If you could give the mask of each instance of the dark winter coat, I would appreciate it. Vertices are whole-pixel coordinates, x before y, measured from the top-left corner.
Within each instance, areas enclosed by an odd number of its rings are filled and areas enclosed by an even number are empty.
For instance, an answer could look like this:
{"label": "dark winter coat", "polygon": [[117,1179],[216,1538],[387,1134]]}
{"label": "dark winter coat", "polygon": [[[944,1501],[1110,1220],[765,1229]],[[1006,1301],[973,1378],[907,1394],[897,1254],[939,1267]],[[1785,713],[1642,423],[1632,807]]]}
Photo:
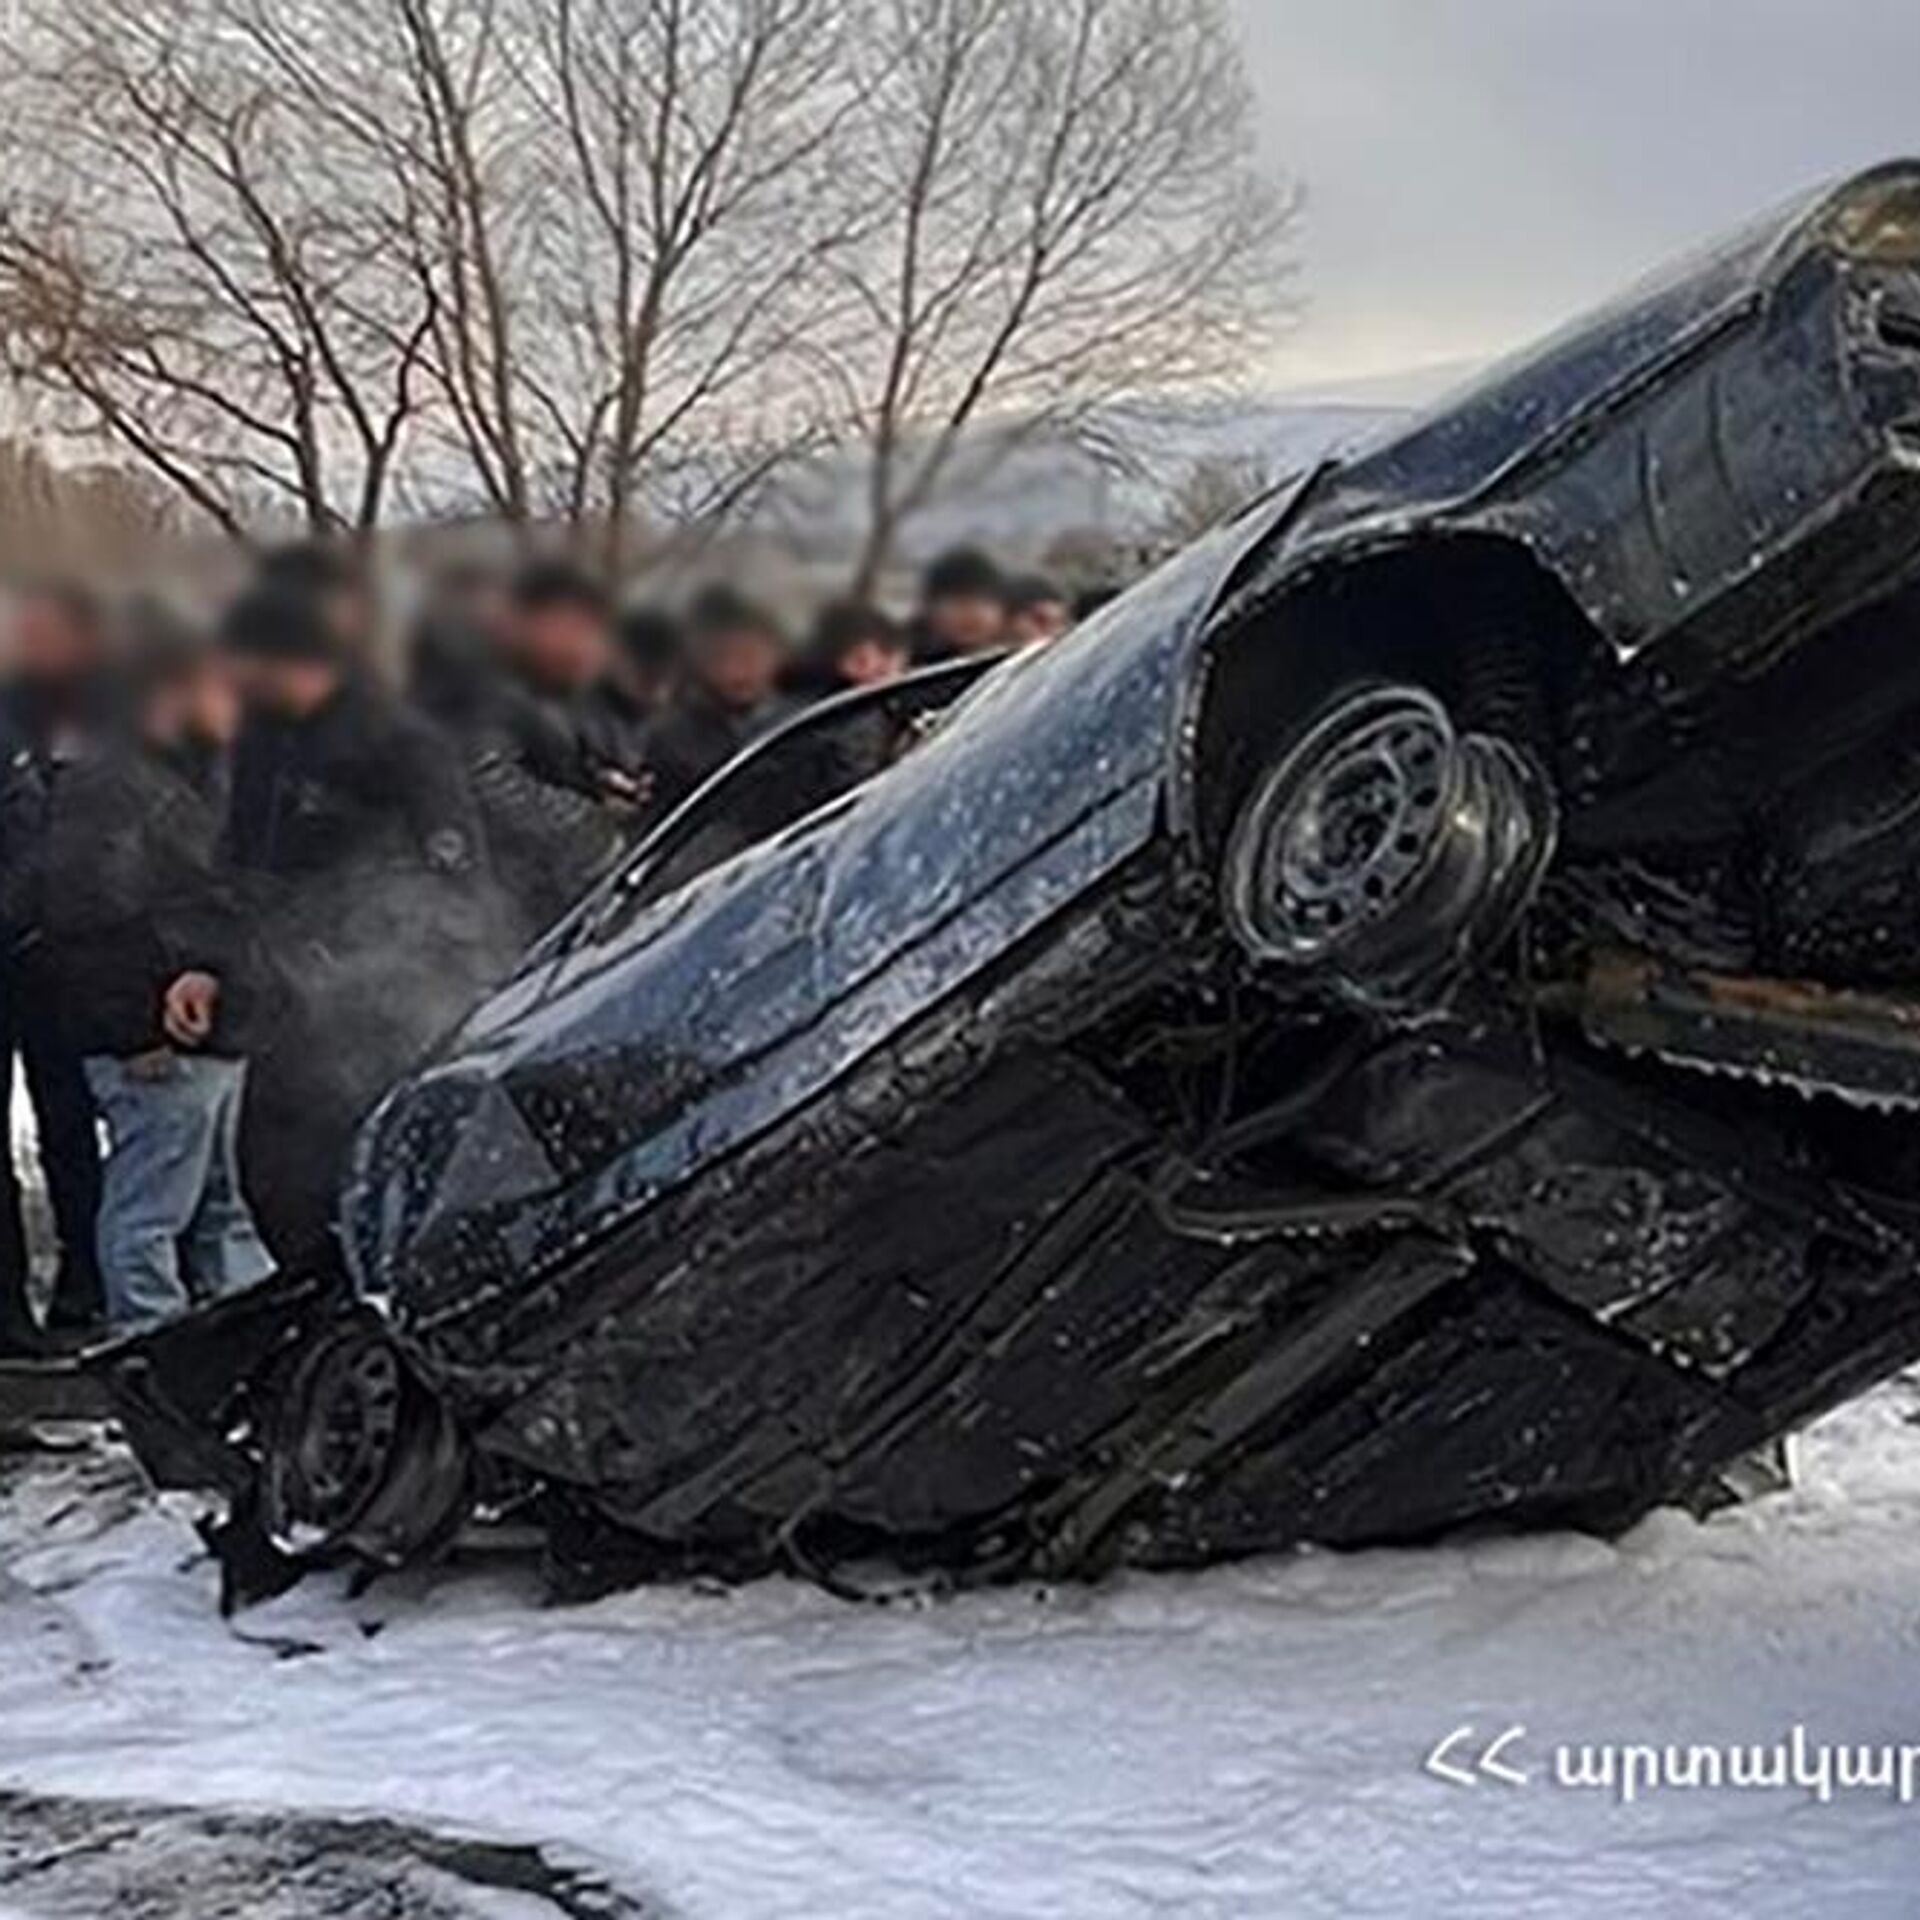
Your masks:
{"label": "dark winter coat", "polygon": [[458,753],[431,721],[357,680],[303,721],[250,718],[235,749],[226,846],[236,868],[248,879],[270,962],[314,1046],[328,1050],[327,1068],[354,1098],[367,1097],[469,1006],[500,966],[500,940],[488,886],[482,829]]}
{"label": "dark winter coat", "polygon": [[58,713],[31,684],[15,683],[0,689],[0,962],[20,954],[38,938],[42,919],[40,893],[44,875],[44,847],[56,779],[69,764],[98,740],[103,731],[90,699],[79,703],[88,710],[87,725],[73,726],[69,700]]}
{"label": "dark winter coat", "polygon": [[32,972],[43,983],[68,1046],[78,1054],[138,1055],[166,1044],[160,1012],[167,987],[186,971],[205,971],[221,981],[218,1019],[208,1052],[244,1052],[261,985],[257,949],[236,886],[215,860],[221,819],[186,762],[130,740],[62,769],[51,782],[39,886],[38,940],[28,956]]}
{"label": "dark winter coat", "polygon": [[617,858],[626,841],[629,821],[610,805],[600,774],[617,761],[603,757],[611,739],[595,735],[569,703],[544,701],[510,682],[470,710],[460,730],[468,777],[483,826],[497,884],[507,900],[518,939],[530,939],[565,912]]}
{"label": "dark winter coat", "polygon": [[591,777],[597,782],[609,771],[635,779],[643,769],[649,716],[610,682],[602,682],[563,703],[564,711],[578,740]]}
{"label": "dark winter coat", "polygon": [[655,809],[674,807],[741,751],[790,718],[799,709],[791,699],[777,695],[745,711],[724,707],[696,682],[685,686],[647,731],[643,752],[652,780]]}
{"label": "dark winter coat", "polygon": [[480,835],[456,756],[432,724],[363,682],[350,681],[318,712],[299,720],[251,717],[235,750],[229,807],[229,847],[237,865],[312,896],[370,876],[397,875],[424,882],[470,883],[482,862]]}

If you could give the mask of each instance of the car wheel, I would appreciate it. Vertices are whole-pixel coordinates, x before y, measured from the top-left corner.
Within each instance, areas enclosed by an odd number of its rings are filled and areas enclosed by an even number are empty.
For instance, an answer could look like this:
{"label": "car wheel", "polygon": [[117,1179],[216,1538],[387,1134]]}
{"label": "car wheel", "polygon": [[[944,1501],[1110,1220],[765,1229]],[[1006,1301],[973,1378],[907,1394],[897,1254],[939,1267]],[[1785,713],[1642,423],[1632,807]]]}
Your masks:
{"label": "car wheel", "polygon": [[300,1555],[346,1550],[378,1564],[397,1565],[433,1549],[456,1528],[468,1505],[467,1451],[441,1401],[422,1384],[385,1330],[370,1319],[357,1319],[319,1338],[297,1359],[265,1433],[264,1518],[269,1535],[282,1550]]}
{"label": "car wheel", "polygon": [[1458,734],[1443,703],[1424,689],[1395,684],[1349,691],[1285,746],[1255,783],[1230,832],[1223,872],[1224,905],[1231,930],[1248,955],[1314,992],[1385,1014],[1418,1014],[1442,1003],[1464,974],[1506,940],[1535,892],[1554,850],[1558,817],[1551,788],[1531,757],[1498,738]]}

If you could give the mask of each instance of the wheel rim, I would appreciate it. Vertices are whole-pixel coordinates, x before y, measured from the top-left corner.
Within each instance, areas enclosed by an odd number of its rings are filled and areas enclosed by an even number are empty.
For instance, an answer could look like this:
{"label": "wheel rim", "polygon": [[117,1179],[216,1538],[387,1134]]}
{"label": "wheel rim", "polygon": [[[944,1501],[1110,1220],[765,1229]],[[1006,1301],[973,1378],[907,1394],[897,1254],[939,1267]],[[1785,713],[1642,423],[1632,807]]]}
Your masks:
{"label": "wheel rim", "polygon": [[1262,887],[1272,904],[1273,921],[1291,958],[1309,962],[1360,930],[1403,894],[1430,854],[1456,772],[1454,742],[1443,714],[1395,709],[1363,721],[1302,770],[1298,787],[1282,804],[1279,829],[1270,839]]}
{"label": "wheel rim", "polygon": [[439,1400],[422,1386],[383,1327],[369,1323],[341,1329],[322,1338],[298,1360],[266,1435],[266,1518],[270,1534],[283,1549],[304,1554],[346,1548],[384,1563],[398,1563],[434,1545],[465,1511],[466,1451]]}
{"label": "wheel rim", "polygon": [[1225,906],[1232,929],[1252,955],[1346,1001],[1389,1012],[1419,1009],[1443,997],[1466,966],[1507,936],[1539,883],[1556,841],[1552,793],[1532,762],[1498,739],[1457,736],[1442,703],[1418,688],[1384,686],[1349,695],[1307,730],[1259,783],[1235,824],[1224,867]]}

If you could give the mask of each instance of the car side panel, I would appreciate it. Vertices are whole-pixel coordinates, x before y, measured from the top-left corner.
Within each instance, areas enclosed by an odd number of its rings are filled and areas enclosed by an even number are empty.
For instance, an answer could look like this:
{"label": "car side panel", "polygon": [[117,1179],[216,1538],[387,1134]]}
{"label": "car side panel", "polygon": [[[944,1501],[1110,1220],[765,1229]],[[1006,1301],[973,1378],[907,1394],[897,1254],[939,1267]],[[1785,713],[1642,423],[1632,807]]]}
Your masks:
{"label": "car side panel", "polygon": [[[1001,667],[951,712],[937,734],[892,770],[779,837],[721,865],[560,962],[538,1001],[513,988],[510,1019],[482,1012],[439,1061],[399,1088],[361,1134],[342,1219],[358,1283],[426,1323],[559,1264],[832,1084],[888,1038],[1097,887],[1152,841],[1161,824],[1164,768],[1182,657],[1230,573],[1267,536],[1280,503],[1216,531],[1065,641]],[[455,1158],[510,1170],[497,1205],[442,1205]]]}

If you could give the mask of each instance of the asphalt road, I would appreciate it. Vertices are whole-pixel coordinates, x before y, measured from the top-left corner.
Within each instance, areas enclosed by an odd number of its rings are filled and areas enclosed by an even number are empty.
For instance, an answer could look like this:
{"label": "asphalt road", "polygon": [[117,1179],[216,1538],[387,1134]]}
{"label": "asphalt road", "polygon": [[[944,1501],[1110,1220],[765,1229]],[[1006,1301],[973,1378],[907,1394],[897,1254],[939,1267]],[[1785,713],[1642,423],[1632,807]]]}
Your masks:
{"label": "asphalt road", "polygon": [[219,1812],[0,1794],[0,1920],[498,1920],[507,1915],[534,1920],[660,1920],[661,1909],[536,1846],[509,1846],[390,1822]]}

